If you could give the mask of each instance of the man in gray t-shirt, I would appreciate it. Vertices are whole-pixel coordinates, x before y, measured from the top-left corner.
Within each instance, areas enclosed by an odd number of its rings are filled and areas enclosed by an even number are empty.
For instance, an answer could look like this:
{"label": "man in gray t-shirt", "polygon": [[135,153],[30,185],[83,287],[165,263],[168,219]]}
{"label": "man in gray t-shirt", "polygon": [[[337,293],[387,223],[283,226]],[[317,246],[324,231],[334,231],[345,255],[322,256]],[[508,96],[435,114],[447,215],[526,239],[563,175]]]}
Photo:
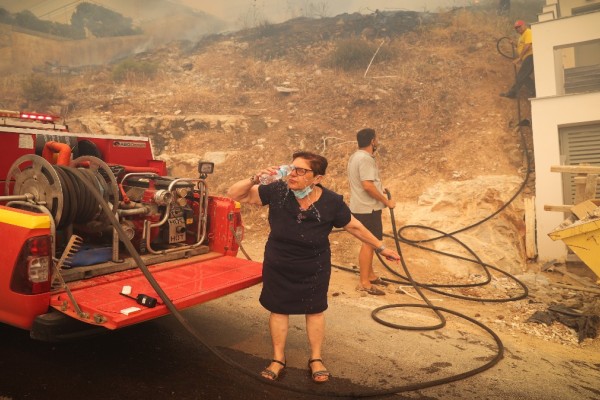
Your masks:
{"label": "man in gray t-shirt", "polygon": [[[381,210],[386,207],[395,208],[395,200],[389,200],[384,194],[377,165],[374,158],[374,153],[377,148],[377,138],[374,130],[366,127],[357,133],[358,150],[351,156],[348,162],[348,175],[351,194],[350,199],[350,210],[355,217],[381,241],[383,237]],[[375,250],[370,246],[362,244],[359,254],[360,282],[357,289],[373,295],[382,295],[386,293],[373,285],[388,286],[385,282],[375,275],[372,264],[374,251],[381,252],[385,247],[383,246]]]}

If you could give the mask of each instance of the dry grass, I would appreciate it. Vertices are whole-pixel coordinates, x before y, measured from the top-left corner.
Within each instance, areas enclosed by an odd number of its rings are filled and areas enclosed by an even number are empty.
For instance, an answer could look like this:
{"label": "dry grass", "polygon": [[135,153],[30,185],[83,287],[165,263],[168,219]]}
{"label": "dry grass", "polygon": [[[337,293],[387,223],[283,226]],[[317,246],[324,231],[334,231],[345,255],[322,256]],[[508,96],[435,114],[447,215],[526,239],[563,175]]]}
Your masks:
{"label": "dry grass", "polygon": [[[495,55],[495,39],[504,20],[492,14],[458,11],[445,14],[412,32],[391,37],[382,47],[365,78],[364,73],[381,39],[351,39],[352,43],[368,50],[352,71],[325,67],[320,62],[338,49],[341,39],[323,34],[317,29],[288,32],[281,25],[249,42],[241,35],[211,42],[190,53],[173,47],[144,55],[146,61],[159,63],[158,73],[150,82],[135,78],[121,84],[112,83],[110,68],[100,69],[68,83],[68,101],[75,105],[74,116],[98,109],[116,115],[141,115],[172,116],[178,110],[184,115],[200,114],[243,115],[248,126],[232,133],[192,130],[183,132],[194,146],[185,150],[201,153],[207,150],[229,150],[239,145],[246,152],[245,158],[230,157],[219,169],[227,184],[218,186],[222,191],[237,178],[262,165],[273,165],[287,160],[294,149],[305,149],[324,153],[330,161],[328,186],[346,191],[345,162],[354,149],[355,131],[367,125],[376,129],[383,143],[380,158],[385,176],[401,178],[409,176],[417,183],[402,191],[408,196],[418,195],[424,182],[450,178],[453,169],[468,170],[485,161],[485,157],[472,154],[466,159],[463,154],[460,163],[439,161],[461,153],[468,139],[463,132],[476,132],[481,126],[481,121],[471,121],[471,113],[478,109],[497,110],[493,93],[501,91],[501,83],[510,78]],[[254,57],[254,51],[277,52],[284,43],[288,56],[267,61],[261,56]],[[496,111],[485,123],[497,127],[501,138],[504,124],[502,112]],[[281,95],[273,87],[285,84],[300,90],[292,95]],[[173,138],[172,132],[158,130],[152,135]],[[268,137],[269,141],[260,146],[258,141]],[[254,165],[249,165],[248,154],[252,154]],[[192,66],[185,71],[180,68],[184,63]],[[396,55],[392,58],[382,57],[386,53]]]}
{"label": "dry grass", "polygon": [[123,82],[130,85],[134,85],[147,82],[156,76],[158,70],[158,66],[156,63],[130,58],[115,65],[112,70],[112,79],[116,82]]}
{"label": "dry grass", "polygon": [[380,47],[368,41],[359,39],[346,39],[337,43],[335,48],[323,64],[325,67],[347,71],[362,70],[372,61],[376,64],[394,59],[394,53],[390,51],[390,47]]}
{"label": "dry grass", "polygon": [[[65,86],[68,101],[74,105],[73,118],[95,114],[123,128],[123,135],[132,132],[123,121],[149,115],[155,120],[173,116],[192,117],[196,114],[234,115],[244,122],[230,131],[223,128],[185,127],[175,135],[166,123],[147,133],[162,141],[165,152],[203,154],[208,151],[224,151],[229,155],[209,180],[211,194],[224,195],[231,184],[269,165],[276,165],[288,161],[293,150],[304,149],[322,153],[330,161],[325,186],[349,198],[345,164],[356,148],[354,132],[363,127],[373,127],[378,133],[381,145],[378,155],[383,180],[397,201],[414,201],[434,182],[453,179],[455,171],[462,180],[478,174],[513,173],[516,169],[509,159],[496,150],[516,141],[507,127],[512,109],[496,96],[510,79],[512,70],[495,51],[495,39],[505,34],[508,21],[493,14],[458,11],[446,14],[414,31],[391,37],[379,51],[396,55],[392,58],[376,58],[365,79],[364,73],[381,39],[351,39],[354,43],[368,50],[353,70],[326,67],[321,62],[338,48],[340,37],[323,35],[319,30],[287,32],[282,25],[249,43],[245,37],[235,36],[206,43],[192,52],[180,50],[175,46],[144,55],[148,60],[159,63],[159,71],[151,81],[133,79],[117,85],[112,81],[110,68],[106,67],[70,79]],[[265,209],[243,206],[243,218],[249,234],[268,230]],[[274,87],[286,84],[300,90],[290,95],[279,94]],[[2,79],[0,85],[8,93],[13,89],[8,79]],[[268,58],[269,54],[280,54],[280,58]]]}
{"label": "dry grass", "polygon": [[15,76],[0,76],[0,93],[2,93],[2,99],[0,99],[0,109],[7,109],[14,110],[16,104],[15,100],[20,98],[23,102],[19,85],[15,85]]}

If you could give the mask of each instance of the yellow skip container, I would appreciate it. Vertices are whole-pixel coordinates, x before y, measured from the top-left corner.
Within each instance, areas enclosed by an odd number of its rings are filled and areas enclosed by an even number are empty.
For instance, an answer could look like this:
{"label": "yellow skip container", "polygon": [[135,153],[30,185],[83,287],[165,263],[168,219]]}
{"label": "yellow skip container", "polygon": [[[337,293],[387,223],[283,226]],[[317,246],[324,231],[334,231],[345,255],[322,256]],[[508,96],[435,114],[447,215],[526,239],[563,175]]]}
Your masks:
{"label": "yellow skip container", "polygon": [[548,234],[551,239],[556,240],[562,240],[597,276],[600,280],[600,219],[591,219],[580,220],[565,228],[556,230]]}

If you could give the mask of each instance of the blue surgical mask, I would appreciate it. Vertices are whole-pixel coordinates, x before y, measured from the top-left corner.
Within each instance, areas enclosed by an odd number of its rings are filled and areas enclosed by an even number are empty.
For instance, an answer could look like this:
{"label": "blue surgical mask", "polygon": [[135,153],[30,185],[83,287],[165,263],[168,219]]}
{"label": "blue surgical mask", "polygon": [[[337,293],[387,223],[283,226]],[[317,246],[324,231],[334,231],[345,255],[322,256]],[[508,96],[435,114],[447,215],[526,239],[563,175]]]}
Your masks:
{"label": "blue surgical mask", "polygon": [[312,192],[313,188],[312,186],[308,186],[303,189],[299,190],[292,190],[293,193],[296,198],[301,199],[305,198],[307,196]]}

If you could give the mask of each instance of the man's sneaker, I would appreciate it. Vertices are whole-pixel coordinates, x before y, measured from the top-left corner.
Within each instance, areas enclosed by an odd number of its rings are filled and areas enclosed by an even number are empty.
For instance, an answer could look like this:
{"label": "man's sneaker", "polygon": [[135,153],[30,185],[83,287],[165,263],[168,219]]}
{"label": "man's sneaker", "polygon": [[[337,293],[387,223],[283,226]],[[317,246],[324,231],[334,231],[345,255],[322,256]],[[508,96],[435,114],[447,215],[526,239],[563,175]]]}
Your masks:
{"label": "man's sneaker", "polygon": [[504,97],[513,99],[517,96],[516,95],[510,92],[503,92],[499,94],[502,97]]}
{"label": "man's sneaker", "polygon": [[385,295],[385,292],[375,287],[374,285],[370,288],[365,288],[360,285],[359,284],[356,288],[357,291],[363,291],[371,295],[377,295],[375,296]]}

